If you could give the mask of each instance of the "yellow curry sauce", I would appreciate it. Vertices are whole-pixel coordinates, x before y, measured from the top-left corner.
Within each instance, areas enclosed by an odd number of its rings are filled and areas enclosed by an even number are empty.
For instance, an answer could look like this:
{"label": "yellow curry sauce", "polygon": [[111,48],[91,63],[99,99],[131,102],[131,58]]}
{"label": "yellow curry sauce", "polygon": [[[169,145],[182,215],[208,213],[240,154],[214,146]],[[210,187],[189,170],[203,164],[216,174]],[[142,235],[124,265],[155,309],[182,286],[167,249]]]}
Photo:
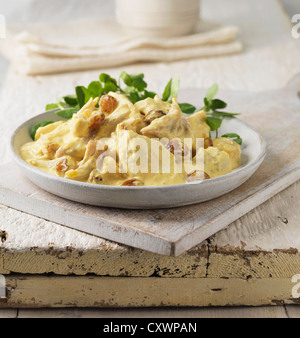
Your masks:
{"label": "yellow curry sauce", "polygon": [[[102,96],[98,105],[98,99],[92,99],[77,113],[69,121],[59,121],[38,129],[35,136],[35,141],[23,145],[21,149],[22,158],[28,163],[43,171],[54,175],[84,182],[106,185],[133,186],[153,186],[177,184],[184,183],[195,180],[212,178],[227,174],[239,166],[241,159],[241,150],[239,144],[229,138],[217,138],[212,141],[209,137],[210,128],[206,123],[206,115],[203,110],[185,118],[175,98],[172,103],[164,102],[157,96],[132,104],[126,96],[112,92],[107,95]],[[198,176],[197,171],[181,167],[183,163],[178,163],[176,149],[181,149],[182,158],[188,154],[194,161],[198,156],[202,156],[204,163],[204,177]],[[128,164],[143,160],[139,153],[139,146],[141,142],[148,146],[149,152],[145,163],[140,163],[146,169],[139,172],[131,170]],[[160,163],[167,157],[171,158],[169,171],[165,171],[163,166],[153,172],[151,165],[154,159]],[[197,149],[196,139],[204,139],[204,144],[201,148]],[[102,149],[98,149],[99,141],[108,139]],[[185,148],[185,139],[191,139],[191,148]],[[171,141],[164,143],[162,139]],[[124,157],[128,161],[125,166]]]}

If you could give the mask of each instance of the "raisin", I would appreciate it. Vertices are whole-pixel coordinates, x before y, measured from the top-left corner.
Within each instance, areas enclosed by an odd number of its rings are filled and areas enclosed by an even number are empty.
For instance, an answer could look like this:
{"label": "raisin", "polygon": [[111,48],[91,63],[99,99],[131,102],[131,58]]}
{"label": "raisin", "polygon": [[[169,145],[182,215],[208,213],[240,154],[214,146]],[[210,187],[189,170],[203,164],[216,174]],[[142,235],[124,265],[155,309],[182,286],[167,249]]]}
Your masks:
{"label": "raisin", "polygon": [[103,95],[100,100],[100,107],[102,112],[110,114],[117,108],[118,104],[117,100],[113,97],[109,95]]}

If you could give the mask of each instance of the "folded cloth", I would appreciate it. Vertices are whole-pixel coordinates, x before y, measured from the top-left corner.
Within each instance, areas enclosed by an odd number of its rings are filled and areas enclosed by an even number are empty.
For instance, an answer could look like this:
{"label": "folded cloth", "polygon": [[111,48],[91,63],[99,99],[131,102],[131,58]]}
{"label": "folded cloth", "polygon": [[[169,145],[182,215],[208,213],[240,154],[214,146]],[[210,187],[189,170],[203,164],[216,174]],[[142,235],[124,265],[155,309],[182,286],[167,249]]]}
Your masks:
{"label": "folded cloth", "polygon": [[17,71],[30,75],[46,74],[73,71],[119,66],[140,61],[164,62],[237,53],[242,51],[242,44],[235,40],[239,32],[237,28],[232,26],[225,26],[201,21],[195,33],[187,36],[172,38],[148,38],[137,35],[129,35],[124,33],[119,25],[113,20],[85,20],[83,21],[52,25],[29,25],[24,29],[8,28],[8,38],[3,41],[1,49],[3,54],[10,60]]}

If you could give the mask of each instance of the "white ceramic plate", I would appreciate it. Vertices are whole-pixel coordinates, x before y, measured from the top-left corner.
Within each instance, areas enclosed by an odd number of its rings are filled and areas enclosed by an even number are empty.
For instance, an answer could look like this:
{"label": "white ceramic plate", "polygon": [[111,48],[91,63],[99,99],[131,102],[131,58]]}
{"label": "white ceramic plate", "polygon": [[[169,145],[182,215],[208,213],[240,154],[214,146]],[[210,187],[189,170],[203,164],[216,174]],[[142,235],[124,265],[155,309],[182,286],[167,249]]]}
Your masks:
{"label": "white ceramic plate", "polygon": [[176,207],[198,203],[213,199],[230,192],[238,187],[251,177],[262,163],[264,159],[266,151],[266,144],[262,137],[250,126],[239,119],[224,119],[223,123],[220,129],[219,135],[231,132],[236,132],[243,138],[242,153],[242,162],[241,166],[229,174],[200,182],[193,182],[184,184],[153,187],[131,187],[109,186],[97,185],[69,180],[46,173],[26,163],[20,156],[20,148],[23,144],[31,141],[29,134],[29,130],[33,125],[48,120],[53,121],[62,120],[53,111],[49,111],[33,118],[23,123],[16,129],[11,138],[11,150],[14,159],[24,174],[34,183],[41,188],[51,193],[70,200],[87,204],[99,206],[120,208],[137,209],[167,208]]}

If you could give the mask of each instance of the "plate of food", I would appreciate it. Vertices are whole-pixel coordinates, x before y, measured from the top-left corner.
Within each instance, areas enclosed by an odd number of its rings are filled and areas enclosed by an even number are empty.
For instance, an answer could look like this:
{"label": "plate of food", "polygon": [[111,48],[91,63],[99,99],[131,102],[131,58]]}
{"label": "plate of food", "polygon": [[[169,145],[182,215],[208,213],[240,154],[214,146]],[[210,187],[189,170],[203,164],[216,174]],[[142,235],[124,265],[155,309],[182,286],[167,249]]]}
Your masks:
{"label": "plate of food", "polygon": [[[75,95],[64,96],[55,103],[47,105],[46,111],[24,122],[15,130],[11,138],[11,150],[14,159],[22,171],[34,184],[51,193],[73,201],[96,206],[135,209],[168,208],[204,202],[228,193],[241,185],[253,175],[264,159],[266,152],[266,144],[262,136],[252,127],[238,118],[239,113],[230,113],[222,111],[228,105],[216,97],[219,87],[215,84],[210,87],[203,101],[196,98],[197,107],[189,103],[179,103],[177,99],[180,79],[174,78],[169,81],[161,96],[148,90],[143,74],[133,75],[122,72],[118,81],[107,74],[101,74],[98,81],[94,81],[87,87],[81,86],[75,87]],[[185,102],[183,90],[180,102]]]}

